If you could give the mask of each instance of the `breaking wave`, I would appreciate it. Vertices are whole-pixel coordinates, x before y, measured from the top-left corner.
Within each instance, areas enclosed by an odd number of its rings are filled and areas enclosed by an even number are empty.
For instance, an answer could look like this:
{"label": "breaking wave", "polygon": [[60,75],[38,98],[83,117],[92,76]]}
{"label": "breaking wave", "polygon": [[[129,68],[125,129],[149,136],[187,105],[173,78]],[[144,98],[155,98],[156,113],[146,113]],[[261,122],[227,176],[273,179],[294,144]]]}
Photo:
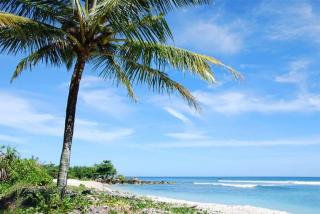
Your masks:
{"label": "breaking wave", "polygon": [[278,186],[287,186],[296,185],[315,186],[320,186],[320,181],[282,181],[262,180],[219,180],[216,182],[195,182],[192,184],[197,185],[204,185],[223,186],[227,187],[244,188],[267,187]]}
{"label": "breaking wave", "polygon": [[269,184],[274,186],[279,185],[307,185],[320,186],[320,181],[280,181],[262,180],[219,180],[219,182],[226,183],[239,183],[260,184]]}

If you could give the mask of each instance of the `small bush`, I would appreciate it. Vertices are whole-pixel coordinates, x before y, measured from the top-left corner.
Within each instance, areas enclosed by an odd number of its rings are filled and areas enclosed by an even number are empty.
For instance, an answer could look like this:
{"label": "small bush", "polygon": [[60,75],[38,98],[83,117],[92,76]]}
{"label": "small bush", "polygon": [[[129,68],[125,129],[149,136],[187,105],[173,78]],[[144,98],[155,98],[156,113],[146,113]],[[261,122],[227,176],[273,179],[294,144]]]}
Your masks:
{"label": "small bush", "polygon": [[[83,179],[98,179],[96,178],[103,179],[112,179],[117,173],[117,172],[111,161],[107,160],[105,160],[100,163],[93,166],[74,166],[69,168],[68,177],[68,178]],[[57,165],[51,164],[45,164],[41,166],[46,169],[47,173],[51,176],[55,178],[59,177],[58,176],[59,167]]]}
{"label": "small bush", "polygon": [[56,214],[64,213],[68,213],[73,210],[78,210],[84,214],[87,209],[92,203],[83,195],[79,192],[75,192],[66,196],[62,201],[60,198],[59,190],[55,187],[42,187],[26,186],[16,185],[2,197],[0,199],[0,213],[5,210],[5,213],[58,213]]}
{"label": "small bush", "polygon": [[38,163],[36,159],[22,159],[16,151],[10,147],[5,147],[1,146],[0,149],[0,170],[6,175],[1,178],[2,180],[0,189],[4,189],[9,185],[13,185],[17,183],[23,183],[31,185],[40,186],[51,184],[53,179],[42,166]]}
{"label": "small bush", "polygon": [[50,163],[51,164],[43,164],[42,166],[47,172],[51,177],[56,178],[58,177],[59,168],[60,167],[54,164]]}
{"label": "small bush", "polygon": [[46,185],[51,184],[53,179],[42,166],[35,161],[37,160],[29,159],[18,159],[14,161],[13,162],[10,170],[9,177],[9,181],[12,183],[20,182],[39,186],[43,186]]}
{"label": "small bush", "polygon": [[104,160],[102,163],[98,164],[95,165],[96,170],[95,171],[95,176],[96,178],[109,179],[114,177],[117,173],[117,172],[113,165],[111,161],[107,160]]}
{"label": "small bush", "polygon": [[96,173],[96,169],[95,167],[79,166],[73,166],[75,167],[70,167],[68,177],[70,178],[85,179],[89,179],[93,178],[95,173]]}

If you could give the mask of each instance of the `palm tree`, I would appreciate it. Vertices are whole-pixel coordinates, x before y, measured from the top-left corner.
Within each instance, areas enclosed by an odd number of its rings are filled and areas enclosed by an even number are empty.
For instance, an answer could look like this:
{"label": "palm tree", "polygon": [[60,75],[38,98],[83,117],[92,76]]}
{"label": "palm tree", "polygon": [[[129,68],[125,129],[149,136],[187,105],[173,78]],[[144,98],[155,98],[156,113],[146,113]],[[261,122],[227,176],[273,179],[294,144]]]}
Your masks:
{"label": "palm tree", "polygon": [[91,63],[100,77],[115,80],[117,84],[124,85],[130,98],[136,100],[132,84],[146,84],[152,91],[162,93],[172,93],[176,92],[184,98],[190,106],[198,108],[198,104],[190,92],[179,83],[171,79],[165,71],[169,67],[177,70],[188,71],[211,83],[215,82],[215,78],[211,70],[210,64],[221,66],[238,76],[234,70],[214,58],[167,45],[173,38],[169,27],[164,17],[169,12],[176,8],[183,7],[209,4],[212,0],[64,0],[0,0],[0,41],[1,53],[16,54],[22,52],[28,55],[18,63],[11,80],[16,79],[24,69],[31,68],[39,63],[43,63],[56,66],[66,65],[67,69],[74,68],[70,84],[66,112],[63,145],[57,184],[63,198],[67,182],[67,173],[69,167],[78,93],[81,79],[86,64]]}

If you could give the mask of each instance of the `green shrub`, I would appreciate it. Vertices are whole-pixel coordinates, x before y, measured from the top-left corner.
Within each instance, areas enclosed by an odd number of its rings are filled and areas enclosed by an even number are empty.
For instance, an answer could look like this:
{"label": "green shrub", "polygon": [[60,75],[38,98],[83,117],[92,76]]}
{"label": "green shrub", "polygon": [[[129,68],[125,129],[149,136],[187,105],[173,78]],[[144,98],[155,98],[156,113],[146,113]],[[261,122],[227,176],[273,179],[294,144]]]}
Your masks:
{"label": "green shrub", "polygon": [[20,182],[29,184],[42,186],[45,185],[51,184],[53,179],[42,166],[35,161],[37,160],[29,159],[18,159],[14,161],[13,162],[10,170],[9,177],[11,178],[8,180],[12,183]]}
{"label": "green shrub", "polygon": [[[97,179],[95,178],[107,179],[114,178],[114,177],[117,173],[117,172],[113,165],[111,161],[107,160],[104,160],[104,161],[100,163],[93,166],[74,166],[69,168],[68,176],[69,178],[82,179]],[[59,167],[57,165],[51,164],[45,164],[41,166],[46,170],[49,175],[55,178],[59,177],[58,176]]]}
{"label": "green shrub", "polygon": [[96,173],[96,169],[95,167],[79,166],[73,166],[75,167],[70,167],[68,177],[69,175],[69,178],[87,179],[91,179],[93,178],[95,173]]}
{"label": "green shrub", "polygon": [[96,169],[95,176],[97,178],[107,179],[112,178],[117,174],[117,172],[113,165],[111,161],[107,160],[104,160],[102,163],[98,164],[95,165]]}
{"label": "green shrub", "polygon": [[6,184],[10,184],[12,185],[18,183],[22,183],[39,186],[47,185],[52,183],[52,178],[42,166],[38,163],[36,159],[22,159],[16,150],[10,147],[6,147],[2,146],[0,149],[0,168],[2,172],[5,172],[2,180],[2,184],[0,188],[5,188]]}
{"label": "green shrub", "polygon": [[31,186],[15,185],[2,197],[0,199],[0,213],[5,210],[5,213],[58,213],[56,214],[64,213],[68,213],[73,210],[77,209],[83,213],[86,213],[87,208],[93,203],[79,192],[74,192],[70,195],[69,193],[62,201],[60,198],[59,190],[55,187],[37,187]]}
{"label": "green shrub", "polygon": [[42,166],[47,172],[51,177],[56,178],[58,177],[59,166],[58,166],[54,164],[50,163],[51,164],[43,164]]}

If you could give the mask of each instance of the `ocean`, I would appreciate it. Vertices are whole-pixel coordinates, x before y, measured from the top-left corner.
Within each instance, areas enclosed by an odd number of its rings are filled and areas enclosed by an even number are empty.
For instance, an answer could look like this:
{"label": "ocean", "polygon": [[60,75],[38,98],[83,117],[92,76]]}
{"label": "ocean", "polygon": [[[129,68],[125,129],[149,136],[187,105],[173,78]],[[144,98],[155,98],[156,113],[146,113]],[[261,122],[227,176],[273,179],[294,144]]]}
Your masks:
{"label": "ocean", "polygon": [[142,185],[116,185],[112,188],[134,193],[140,195],[151,195],[199,202],[227,204],[234,205],[247,205],[285,211],[295,214],[320,214],[320,178],[294,177],[138,177],[143,180],[156,181],[169,181],[176,182],[176,184]]}

